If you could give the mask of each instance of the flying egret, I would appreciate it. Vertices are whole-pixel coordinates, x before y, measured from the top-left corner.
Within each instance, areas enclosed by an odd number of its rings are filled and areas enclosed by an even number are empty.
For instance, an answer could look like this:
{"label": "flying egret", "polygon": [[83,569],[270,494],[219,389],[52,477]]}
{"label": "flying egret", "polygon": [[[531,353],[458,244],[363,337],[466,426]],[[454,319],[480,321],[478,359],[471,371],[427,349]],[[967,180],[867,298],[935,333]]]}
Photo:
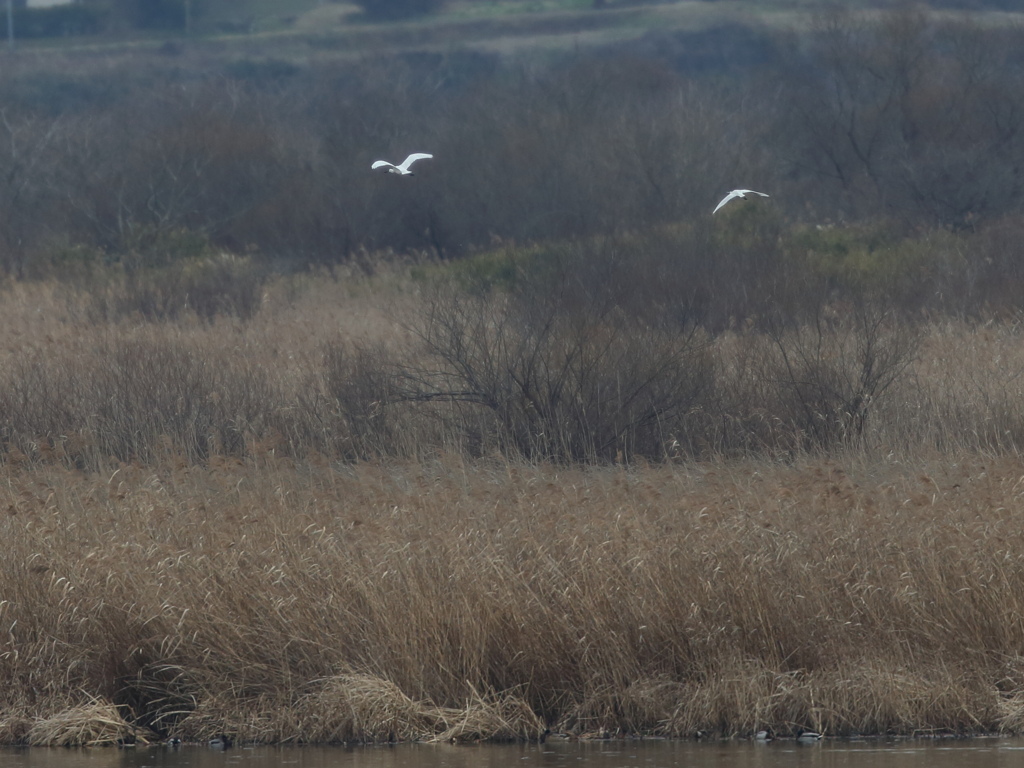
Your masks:
{"label": "flying egret", "polygon": [[430,159],[434,155],[423,153],[412,153],[400,165],[396,165],[384,160],[378,160],[373,163],[371,167],[374,170],[381,168],[386,168],[387,173],[402,175],[414,175],[409,169],[412,164],[418,160],[423,159]]}
{"label": "flying egret", "polygon": [[732,191],[724,198],[720,201],[712,213],[715,213],[731,200],[735,198],[739,198],[746,199],[747,194],[755,194],[764,197],[769,197],[768,194],[746,189],[738,189]]}

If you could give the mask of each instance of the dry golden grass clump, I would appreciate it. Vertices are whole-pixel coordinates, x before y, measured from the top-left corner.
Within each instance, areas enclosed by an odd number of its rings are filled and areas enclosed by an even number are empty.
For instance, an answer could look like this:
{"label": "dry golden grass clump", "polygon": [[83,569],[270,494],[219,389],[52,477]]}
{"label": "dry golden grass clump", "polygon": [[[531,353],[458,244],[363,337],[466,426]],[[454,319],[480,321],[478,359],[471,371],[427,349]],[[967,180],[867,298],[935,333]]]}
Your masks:
{"label": "dry golden grass clump", "polygon": [[472,689],[470,698],[462,709],[437,711],[439,723],[445,726],[432,740],[446,742],[468,742],[485,740],[503,741],[532,740],[542,738],[546,730],[546,724],[533,710],[526,700],[509,692],[497,694],[482,695]]}
{"label": "dry golden grass clump", "polygon": [[367,675],[352,674],[339,676],[312,683],[314,691],[301,697],[291,708],[296,721],[296,732],[301,732],[304,740],[316,743],[335,743],[359,741],[389,742],[421,739],[432,733],[435,728],[430,705],[414,701],[407,696],[391,681]]}
{"label": "dry golden grass clump", "polygon": [[119,744],[147,744],[154,735],[146,729],[140,729],[125,721],[120,710],[108,701],[95,700],[87,704],[73,707],[35,721],[25,736],[25,741],[32,746],[58,746],[69,747],[92,746],[107,746]]}

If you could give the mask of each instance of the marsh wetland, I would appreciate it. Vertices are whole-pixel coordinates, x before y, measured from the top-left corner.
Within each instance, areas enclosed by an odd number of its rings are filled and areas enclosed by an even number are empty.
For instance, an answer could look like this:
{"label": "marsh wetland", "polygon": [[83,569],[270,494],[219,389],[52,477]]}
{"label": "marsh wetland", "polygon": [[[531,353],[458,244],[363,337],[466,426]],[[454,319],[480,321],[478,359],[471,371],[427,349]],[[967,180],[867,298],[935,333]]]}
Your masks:
{"label": "marsh wetland", "polygon": [[[0,586],[0,743],[34,748],[3,753],[13,761],[299,761],[700,763],[1014,760],[1013,740],[843,741],[856,735],[1017,735],[1024,731],[1024,142],[1024,33],[992,9],[824,7],[794,4],[770,24],[743,11],[709,25],[648,27],[575,46],[452,42],[462,23],[345,24],[345,34],[388,44],[352,50],[330,32],[35,45],[9,51],[0,79]],[[599,25],[706,12],[708,3],[615,9]],[[784,736],[806,727],[833,737],[813,749],[742,741],[764,726]],[[140,745],[173,736],[199,744],[221,732],[252,748],[163,750]],[[371,174],[373,159],[431,152],[412,178]],[[747,186],[770,193],[711,212],[728,189]],[[550,28],[601,10],[562,10]],[[536,744],[550,730],[580,741]],[[543,25],[542,9],[515,22]]]}

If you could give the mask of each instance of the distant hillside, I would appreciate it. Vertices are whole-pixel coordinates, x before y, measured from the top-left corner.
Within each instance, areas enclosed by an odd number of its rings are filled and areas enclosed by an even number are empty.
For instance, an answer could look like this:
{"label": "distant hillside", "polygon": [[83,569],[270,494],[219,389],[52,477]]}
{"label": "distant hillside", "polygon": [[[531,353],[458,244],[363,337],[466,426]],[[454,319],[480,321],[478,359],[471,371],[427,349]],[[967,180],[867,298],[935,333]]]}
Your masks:
{"label": "distant hillside", "polygon": [[[638,39],[649,33],[694,32],[726,24],[760,24],[775,28],[805,23],[812,13],[830,4],[822,0],[721,0],[682,0],[675,2],[640,2],[628,0],[429,0],[438,11],[409,19],[383,22],[370,20],[357,3],[322,0],[83,0],[72,5],[22,8],[16,18],[16,37],[49,47],[56,41],[63,47],[179,39],[235,41],[243,45],[311,39],[340,53],[380,52],[457,46],[472,47],[500,53],[533,48],[570,48]],[[932,0],[926,5],[953,14],[969,14],[980,24],[1024,21],[1024,10],[1018,0]],[[850,8],[884,7],[882,0],[847,0]],[[56,0],[28,0],[31,7]],[[393,0],[396,4],[426,0]],[[360,0],[385,4],[389,0]]]}

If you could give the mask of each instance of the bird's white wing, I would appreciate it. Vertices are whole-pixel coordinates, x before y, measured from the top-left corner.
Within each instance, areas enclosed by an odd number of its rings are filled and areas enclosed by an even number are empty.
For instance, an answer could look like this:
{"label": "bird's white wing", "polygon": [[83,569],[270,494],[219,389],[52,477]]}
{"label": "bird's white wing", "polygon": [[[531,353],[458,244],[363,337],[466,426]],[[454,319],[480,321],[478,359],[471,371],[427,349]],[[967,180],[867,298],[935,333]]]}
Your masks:
{"label": "bird's white wing", "polygon": [[766,198],[770,195],[758,191],[746,189],[738,189],[730,192],[716,207],[713,212],[713,215],[728,202],[734,198],[738,197],[742,198],[749,194],[755,194]]}
{"label": "bird's white wing", "polygon": [[429,159],[433,157],[433,154],[419,153],[413,153],[408,156],[398,168],[402,170],[408,170],[411,165],[418,160],[423,159]]}
{"label": "bird's white wing", "polygon": [[718,204],[714,210],[713,215],[727,203],[731,200],[742,195],[742,190],[734,190],[726,195]]}
{"label": "bird's white wing", "polygon": [[382,167],[387,167],[392,168],[396,167],[391,163],[387,161],[381,160],[377,160],[372,164],[371,169],[375,170]]}

